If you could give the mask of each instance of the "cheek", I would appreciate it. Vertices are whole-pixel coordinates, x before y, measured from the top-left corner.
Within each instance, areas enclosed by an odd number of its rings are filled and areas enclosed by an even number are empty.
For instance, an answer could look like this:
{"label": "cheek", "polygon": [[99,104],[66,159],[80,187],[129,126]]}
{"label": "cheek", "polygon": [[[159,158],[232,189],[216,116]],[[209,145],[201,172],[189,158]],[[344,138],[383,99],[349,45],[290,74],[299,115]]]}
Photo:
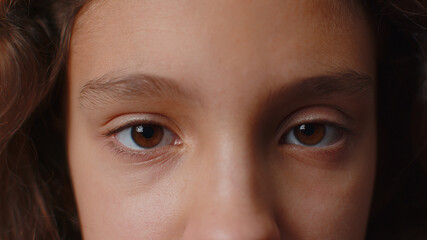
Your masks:
{"label": "cheek", "polygon": [[376,156],[376,142],[375,131],[371,131],[372,134],[367,135],[361,140],[361,144],[351,151],[351,155],[342,160],[342,168],[336,169],[320,169],[298,162],[293,162],[283,166],[275,168],[277,205],[280,206],[277,212],[281,228],[290,239],[363,239],[368,218],[375,176]]}
{"label": "cheek", "polygon": [[[69,120],[68,143],[68,155],[72,178],[79,211],[82,230],[86,239],[173,239],[184,231],[191,215],[194,211],[190,196],[197,196],[204,187],[200,175],[213,174],[213,169],[201,171],[186,164],[176,165],[176,161],[171,161],[159,167],[140,168],[121,162],[119,157],[108,148],[103,141],[96,140],[81,115],[70,113]],[[370,126],[365,129],[360,140],[350,152],[352,153],[341,160],[342,165],[331,169],[318,167],[299,161],[286,161],[269,159],[274,165],[267,174],[271,179],[266,187],[273,199],[270,207],[274,209],[278,227],[283,236],[293,239],[363,239],[367,220],[374,179],[376,156],[375,126]],[[194,159],[205,159],[197,153]],[[195,188],[196,182],[200,182],[200,188]],[[213,148],[211,143],[206,149]],[[196,163],[200,161],[190,161],[186,161]]]}
{"label": "cheek", "polygon": [[175,168],[174,164],[166,165],[159,167],[137,167],[126,162],[121,162],[120,158],[100,141],[94,141],[86,126],[75,120],[71,116],[69,125],[68,146],[68,156],[74,190],[79,212],[79,218],[84,238],[89,240],[104,239],[174,239],[182,233],[188,220],[187,215],[189,196],[188,192],[198,192],[193,189],[186,188],[187,176],[195,172],[184,168]]}
{"label": "cheek", "polygon": [[87,155],[83,156],[76,154],[70,154],[70,161],[72,168],[73,183],[79,211],[81,226],[85,239],[173,239],[169,235],[175,232],[181,221],[179,211],[180,199],[178,199],[178,187],[166,177],[161,181],[151,185],[143,181],[150,177],[145,174],[139,174],[139,177],[132,173],[124,172],[119,176],[115,170],[104,168],[98,164],[90,164],[94,162],[107,161],[112,157],[102,153],[94,155],[86,151]]}
{"label": "cheek", "polygon": [[[90,141],[84,126],[70,124],[69,145],[69,158],[74,186],[79,209],[81,224],[85,239],[172,239],[184,229],[188,221],[188,211],[191,211],[191,206],[187,206],[189,191],[197,193],[198,189],[188,188],[186,180],[193,173],[188,169],[179,167],[167,173],[153,168],[149,172],[141,170],[128,171],[122,164],[111,164],[118,159],[103,144]],[[272,168],[270,176],[274,179],[270,188],[274,195],[274,208],[278,220],[277,225],[284,236],[293,239],[363,239],[372,190],[375,168],[375,136],[367,136],[363,145],[359,146],[354,155],[342,161],[348,163],[340,170],[318,169],[300,162],[292,162],[284,166]],[[153,180],[162,175],[159,181]],[[72,131],[77,128],[84,131]],[[169,169],[175,166],[164,166]]]}
{"label": "cheek", "polygon": [[[182,187],[182,182],[179,171],[169,175],[165,174],[165,169],[173,166],[163,166],[163,168],[152,168],[148,171],[137,169],[127,163],[120,163],[116,155],[107,147],[103,141],[94,141],[94,136],[90,135],[88,128],[82,121],[78,121],[78,117],[71,115],[69,123],[68,146],[68,156],[74,190],[77,202],[81,227],[85,239],[173,239],[174,235],[182,228],[181,223],[186,222],[181,219],[185,214],[181,213],[183,199],[179,198]],[[161,176],[161,181],[155,180]]]}

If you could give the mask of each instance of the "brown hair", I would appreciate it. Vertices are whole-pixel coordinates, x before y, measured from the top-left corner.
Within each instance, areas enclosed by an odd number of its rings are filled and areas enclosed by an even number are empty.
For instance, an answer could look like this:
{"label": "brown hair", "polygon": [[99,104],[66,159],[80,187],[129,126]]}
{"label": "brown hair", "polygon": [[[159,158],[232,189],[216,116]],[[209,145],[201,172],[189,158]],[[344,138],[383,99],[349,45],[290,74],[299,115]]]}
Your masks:
{"label": "brown hair", "polygon": [[[80,239],[80,235],[76,208],[66,162],[64,132],[65,127],[61,105],[63,101],[67,53],[75,18],[87,2],[83,0],[2,0],[0,4],[0,211],[0,239]],[[427,7],[425,1],[419,0],[365,0],[364,4],[377,30],[378,48],[378,82],[377,89],[379,150],[377,179],[367,234],[367,239],[415,239],[427,237],[427,123],[427,88],[425,55],[427,19]]]}
{"label": "brown hair", "polygon": [[6,0],[0,2],[0,160],[0,239],[74,239],[79,237],[76,211],[67,169],[64,139],[60,131],[54,131],[63,127],[59,117],[53,113],[58,113],[58,102],[60,95],[60,82],[54,81],[61,73],[66,51],[58,51],[66,48],[66,39],[56,32],[50,12],[47,8],[51,3],[46,0]]}
{"label": "brown hair", "polygon": [[52,215],[51,210],[47,207],[48,201],[46,201],[47,192],[41,183],[39,173],[35,171],[37,163],[34,152],[30,145],[30,139],[27,133],[29,126],[24,124],[39,104],[46,92],[48,82],[45,81],[51,53],[50,35],[47,24],[47,20],[43,15],[42,11],[35,11],[38,7],[34,5],[33,9],[26,8],[27,3],[23,1],[2,1],[0,11],[0,100],[0,193],[0,204],[1,208],[0,223],[0,235],[2,239],[21,239],[29,233],[50,238],[52,233],[47,233],[46,229],[52,228],[54,223],[50,217],[40,221],[40,217]]}
{"label": "brown hair", "polygon": [[380,0],[376,1],[369,1],[368,6],[376,22],[378,45],[377,107],[378,145],[378,157],[375,189],[372,205],[370,222],[368,226],[368,239],[423,239],[427,237],[427,78],[426,52],[427,42],[427,2],[420,0],[401,0],[385,1]]}

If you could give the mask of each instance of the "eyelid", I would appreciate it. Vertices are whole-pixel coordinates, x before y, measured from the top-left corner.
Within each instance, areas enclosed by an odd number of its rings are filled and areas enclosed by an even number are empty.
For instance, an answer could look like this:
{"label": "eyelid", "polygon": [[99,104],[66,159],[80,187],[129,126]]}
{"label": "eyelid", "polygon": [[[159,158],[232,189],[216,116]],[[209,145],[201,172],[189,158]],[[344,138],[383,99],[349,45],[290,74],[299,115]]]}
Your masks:
{"label": "eyelid", "polygon": [[180,151],[169,151],[164,148],[156,148],[145,151],[135,150],[123,147],[117,144],[112,141],[108,141],[105,146],[113,150],[117,157],[123,157],[123,162],[134,164],[160,164],[166,162],[170,159],[174,158],[179,155]]}
{"label": "eyelid", "polygon": [[[124,114],[117,116],[109,121],[101,127],[101,139],[106,142],[105,146],[113,150],[117,156],[123,159],[122,161],[137,164],[146,164],[166,162],[169,159],[176,157],[182,151],[178,151],[178,147],[182,146],[183,142],[181,138],[182,135],[180,130],[174,121],[162,115],[149,113],[132,113],[128,114]],[[166,129],[172,133],[176,139],[174,140],[174,144],[142,150],[137,150],[129,148],[118,142],[115,135],[120,132],[136,125],[140,125],[142,124],[151,124],[160,126]],[[170,147],[175,147],[174,150]]]}
{"label": "eyelid", "polygon": [[316,123],[323,124],[339,128],[346,133],[350,133],[355,134],[357,131],[356,127],[355,120],[336,107],[331,105],[315,105],[298,109],[289,115],[278,127],[278,138],[276,142],[279,142],[282,136],[290,132],[294,128],[299,125],[303,124]]}
{"label": "eyelid", "polygon": [[111,136],[127,128],[140,124],[152,124],[161,126],[166,128],[176,135],[180,138],[183,136],[182,132],[176,123],[171,119],[167,117],[160,114],[148,113],[127,113],[129,114],[124,114],[116,116],[104,124],[101,128],[101,132],[103,136]]}
{"label": "eyelid", "polygon": [[[118,142],[126,148],[137,151],[147,151],[169,145],[178,145],[177,136],[170,130],[166,127],[156,124],[138,123],[132,126],[127,127],[122,130],[118,131],[114,134],[114,140]],[[158,143],[151,147],[145,147],[138,145],[131,135],[132,135],[132,131],[134,127],[139,126],[146,126],[151,125],[157,126],[161,128],[162,134]]]}
{"label": "eyelid", "polygon": [[[325,130],[324,129],[324,134],[321,140],[317,144],[308,145],[300,141],[296,135],[295,131],[296,127],[293,128],[289,131],[282,135],[280,142],[281,145],[298,145],[303,147],[314,148],[327,148],[339,143],[342,139],[346,137],[345,134],[347,133],[346,129],[326,123],[320,123],[316,122],[315,124],[323,125]],[[306,123],[303,125],[310,124],[314,124],[312,123]],[[302,125],[297,125],[300,126]]]}

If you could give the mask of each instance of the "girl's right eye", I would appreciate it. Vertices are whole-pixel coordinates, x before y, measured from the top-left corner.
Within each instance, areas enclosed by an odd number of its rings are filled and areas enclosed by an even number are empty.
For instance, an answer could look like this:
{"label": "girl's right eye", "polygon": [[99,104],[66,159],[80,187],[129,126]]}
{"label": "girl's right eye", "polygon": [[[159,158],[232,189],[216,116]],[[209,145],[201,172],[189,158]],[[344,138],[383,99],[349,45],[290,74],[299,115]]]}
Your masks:
{"label": "girl's right eye", "polygon": [[167,145],[173,145],[176,139],[175,135],[171,131],[164,127],[158,125],[152,124],[140,124],[138,125],[131,126],[120,131],[115,134],[116,140],[124,146],[132,150],[144,150],[151,149]]}

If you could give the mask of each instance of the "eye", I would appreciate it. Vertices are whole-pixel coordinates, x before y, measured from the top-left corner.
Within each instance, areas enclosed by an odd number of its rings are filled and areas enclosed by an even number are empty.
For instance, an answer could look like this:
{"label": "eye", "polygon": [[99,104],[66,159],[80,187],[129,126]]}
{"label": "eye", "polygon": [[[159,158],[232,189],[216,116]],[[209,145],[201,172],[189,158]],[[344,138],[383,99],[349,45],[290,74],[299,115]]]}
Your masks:
{"label": "eye", "polygon": [[331,125],[316,123],[308,123],[306,124],[302,124],[295,127],[281,138],[280,144],[290,144],[301,145],[311,147],[324,147],[329,146],[335,143],[341,139],[343,134],[343,130],[337,127]]}
{"label": "eye", "polygon": [[129,127],[116,133],[115,138],[124,146],[133,150],[141,150],[150,149],[163,146],[168,145],[174,144],[175,139],[175,135],[169,130],[164,127],[158,125],[152,124],[142,124]]}

